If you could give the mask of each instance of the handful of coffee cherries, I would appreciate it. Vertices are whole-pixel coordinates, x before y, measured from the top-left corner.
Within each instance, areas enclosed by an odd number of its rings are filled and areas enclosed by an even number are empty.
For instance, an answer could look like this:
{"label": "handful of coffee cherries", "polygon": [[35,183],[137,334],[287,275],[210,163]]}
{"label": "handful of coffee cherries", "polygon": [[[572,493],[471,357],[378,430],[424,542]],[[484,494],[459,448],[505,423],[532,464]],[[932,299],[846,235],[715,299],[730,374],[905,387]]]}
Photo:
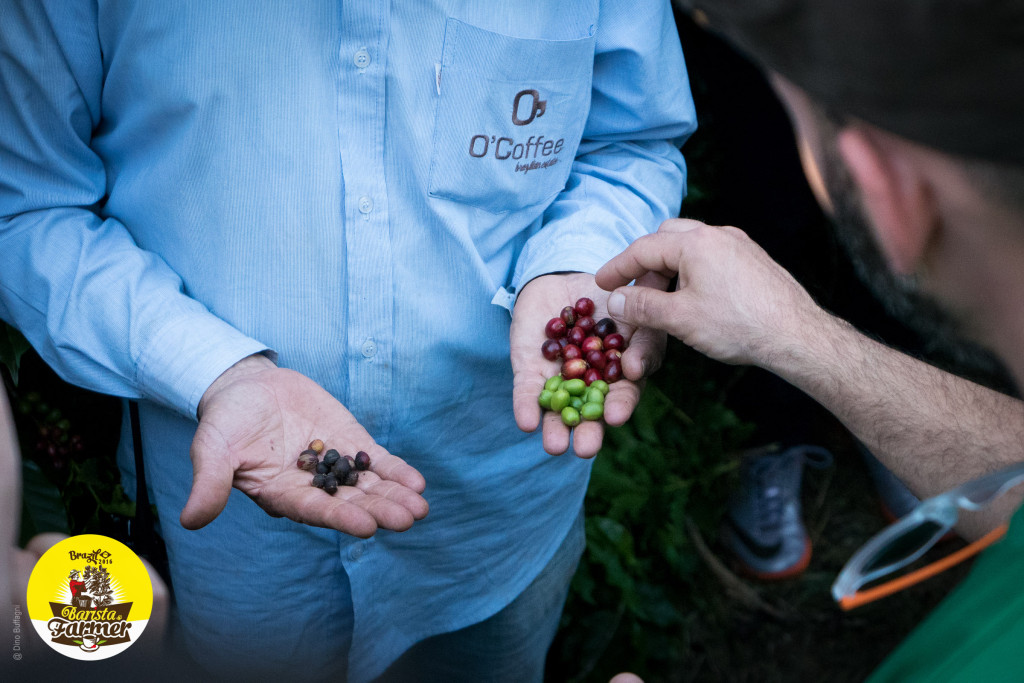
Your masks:
{"label": "handful of coffee cherries", "polygon": [[560,413],[562,423],[571,428],[577,426],[583,420],[598,420],[603,418],[604,400],[610,385],[622,378],[621,357],[626,345],[623,335],[619,334],[613,320],[606,318],[594,322],[595,303],[586,296],[576,301],[575,305],[564,307],[559,316],[548,321],[545,330],[547,339],[540,350],[547,360],[563,360],[560,373],[548,378],[537,400],[542,409]]}

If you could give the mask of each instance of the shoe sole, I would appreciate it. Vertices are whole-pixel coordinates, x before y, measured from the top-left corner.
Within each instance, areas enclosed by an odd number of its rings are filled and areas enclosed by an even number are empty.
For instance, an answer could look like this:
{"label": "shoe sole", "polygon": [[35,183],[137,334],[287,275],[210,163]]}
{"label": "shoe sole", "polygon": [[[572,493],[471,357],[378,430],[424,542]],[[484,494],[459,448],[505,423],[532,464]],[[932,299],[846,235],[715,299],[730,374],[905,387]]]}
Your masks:
{"label": "shoe sole", "polygon": [[808,568],[812,553],[812,545],[809,539],[806,539],[804,549],[799,560],[794,564],[787,568],[779,571],[771,572],[760,571],[755,569],[744,563],[737,561],[735,564],[738,573],[742,574],[750,578],[762,581],[779,581],[794,578],[802,574]]}

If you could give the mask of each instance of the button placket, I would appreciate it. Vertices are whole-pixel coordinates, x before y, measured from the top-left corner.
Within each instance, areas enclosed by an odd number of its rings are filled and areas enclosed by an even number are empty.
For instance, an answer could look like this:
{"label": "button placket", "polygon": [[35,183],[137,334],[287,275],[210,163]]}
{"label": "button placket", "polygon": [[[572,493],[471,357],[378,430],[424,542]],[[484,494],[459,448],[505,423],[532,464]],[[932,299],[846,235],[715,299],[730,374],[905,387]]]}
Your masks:
{"label": "button placket", "polygon": [[348,301],[349,322],[346,343],[349,350],[347,398],[357,397],[366,410],[363,426],[375,433],[385,434],[389,428],[392,377],[389,373],[391,345],[382,341],[392,327],[393,303],[387,293],[392,290],[390,233],[388,222],[388,196],[384,178],[384,108],[386,89],[387,45],[390,7],[388,3],[349,3],[340,3],[342,25],[347,26],[341,47],[342,68],[338,72],[338,112],[341,123],[342,161],[344,180],[346,223],[345,237],[347,258],[346,281],[354,294]]}

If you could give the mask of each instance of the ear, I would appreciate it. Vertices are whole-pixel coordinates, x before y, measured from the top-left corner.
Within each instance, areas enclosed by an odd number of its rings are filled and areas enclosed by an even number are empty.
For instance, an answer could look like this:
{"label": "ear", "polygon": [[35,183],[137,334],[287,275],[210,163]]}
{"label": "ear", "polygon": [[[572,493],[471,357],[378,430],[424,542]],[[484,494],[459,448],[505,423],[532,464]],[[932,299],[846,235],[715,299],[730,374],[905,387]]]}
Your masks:
{"label": "ear", "polygon": [[903,275],[913,273],[924,258],[928,246],[939,224],[931,197],[930,185],[899,143],[886,135],[862,125],[854,124],[843,129],[838,136],[837,143],[839,151],[863,200],[863,206],[873,226],[881,248],[892,270]]}

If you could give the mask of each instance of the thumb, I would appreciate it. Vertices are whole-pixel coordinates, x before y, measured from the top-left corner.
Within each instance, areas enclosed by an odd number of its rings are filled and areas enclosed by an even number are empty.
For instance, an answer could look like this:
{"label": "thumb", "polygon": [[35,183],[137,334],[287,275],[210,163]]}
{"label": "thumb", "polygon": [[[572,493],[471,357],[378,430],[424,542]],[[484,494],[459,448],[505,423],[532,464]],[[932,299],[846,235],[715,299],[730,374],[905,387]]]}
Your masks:
{"label": "thumb", "polygon": [[192,530],[200,529],[215,519],[227,504],[235,474],[224,449],[214,447],[205,433],[200,429],[193,440],[191,455],[194,471],[192,488],[188,499],[180,516],[180,522],[184,528]]}
{"label": "thumb", "polygon": [[671,293],[643,286],[626,286],[614,290],[607,300],[607,307],[610,315],[616,322],[630,325],[635,328],[648,327],[666,331],[675,336],[679,337],[679,331],[675,329],[680,305],[678,292]]}

